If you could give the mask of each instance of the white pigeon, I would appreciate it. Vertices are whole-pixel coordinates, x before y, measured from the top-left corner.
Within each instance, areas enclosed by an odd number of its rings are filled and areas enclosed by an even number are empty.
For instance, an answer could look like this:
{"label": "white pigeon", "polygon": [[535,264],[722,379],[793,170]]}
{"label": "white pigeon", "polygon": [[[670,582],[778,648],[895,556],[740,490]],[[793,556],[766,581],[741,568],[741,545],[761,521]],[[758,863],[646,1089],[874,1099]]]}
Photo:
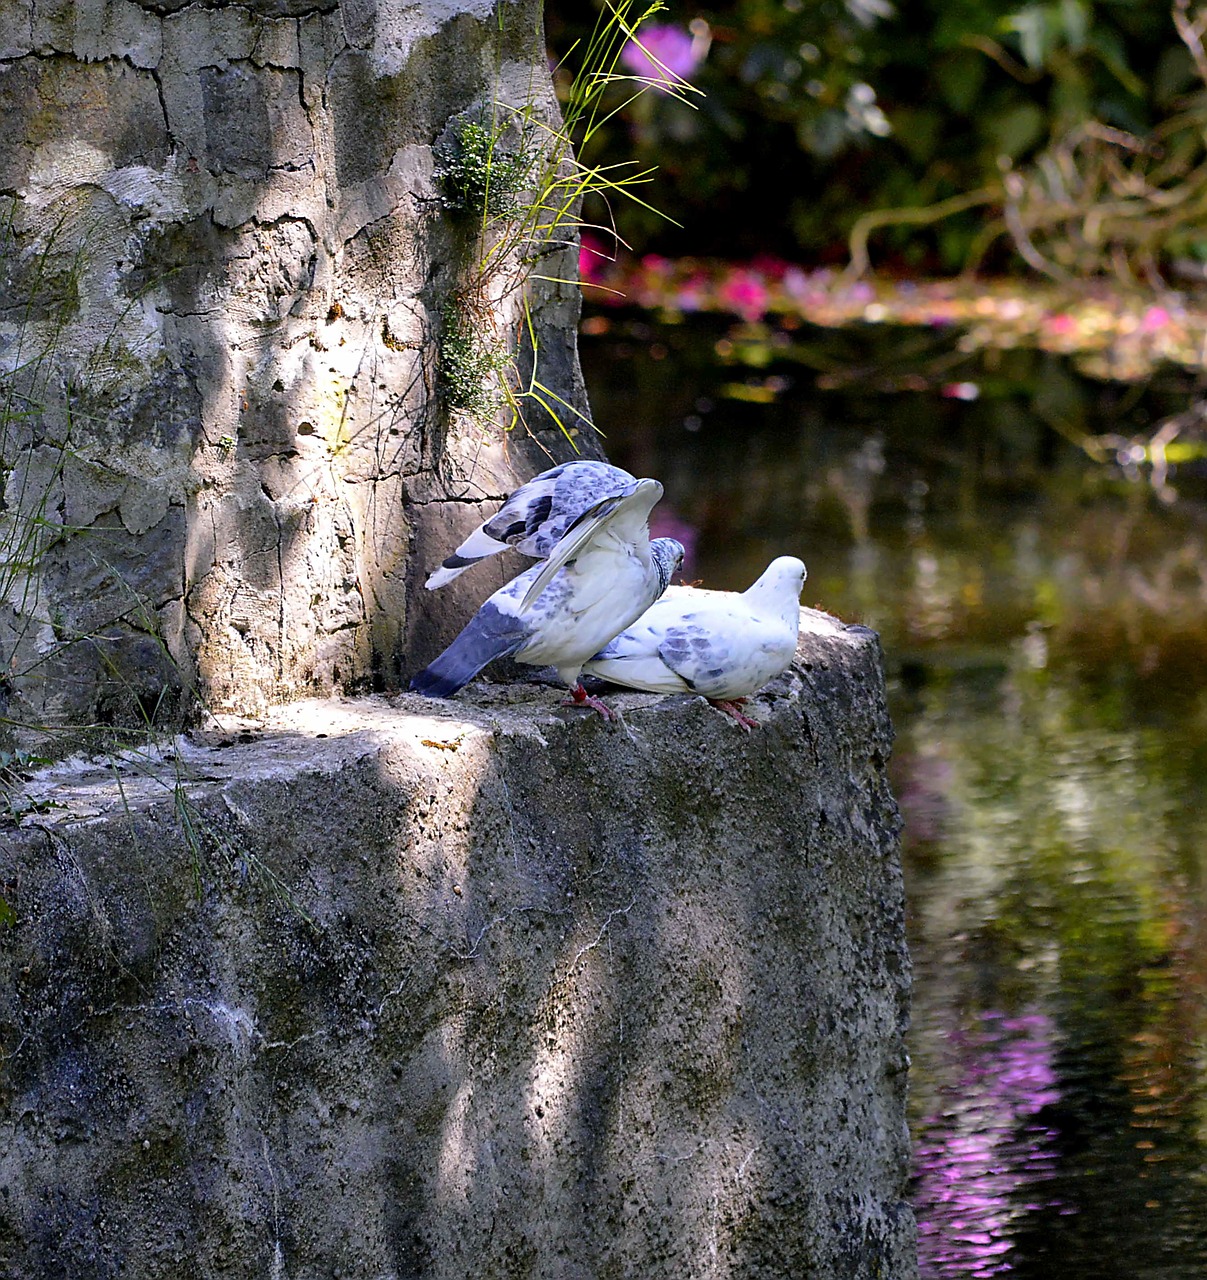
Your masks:
{"label": "white pigeon", "polygon": [[587,510],[552,549],[548,560],[522,573],[490,597],[452,643],[430,665],[411,678],[410,689],[430,696],[451,697],[493,659],[509,655],[524,663],[537,666],[552,665],[571,690],[573,704],[589,706],[608,719],[615,718],[610,708],[584,690],[579,679],[582,664],[628,624],[636,620],[665,589],[682,560],[684,548],[673,539],[648,539],[649,512],[663,494],[662,484],[650,478],[633,481],[623,494],[607,497]]}
{"label": "white pigeon", "polygon": [[534,559],[544,559],[584,512],[606,497],[623,494],[635,483],[635,478],[626,471],[603,462],[586,460],[566,463],[540,473],[512,493],[495,515],[474,530],[426,581],[427,589],[434,590],[452,581],[469,567],[510,547]]}
{"label": "white pigeon", "polygon": [[793,556],[775,558],[756,582],[742,593],[675,587],[584,665],[582,670],[623,686],[658,693],[698,693],[748,730],[758,724],[737,709],[748,697],[787,668],[796,652],[799,624],[799,598],[806,575],[805,564]]}

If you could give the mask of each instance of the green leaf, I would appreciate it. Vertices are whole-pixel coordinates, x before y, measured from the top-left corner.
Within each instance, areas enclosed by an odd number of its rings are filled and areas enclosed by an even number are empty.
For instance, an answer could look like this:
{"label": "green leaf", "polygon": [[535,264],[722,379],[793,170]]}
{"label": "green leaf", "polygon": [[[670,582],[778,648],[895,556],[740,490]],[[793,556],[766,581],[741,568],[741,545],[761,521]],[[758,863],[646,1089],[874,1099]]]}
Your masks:
{"label": "green leaf", "polygon": [[1041,139],[1044,133],[1046,121],[1045,112],[1034,102],[1023,102],[1001,115],[989,121],[991,136],[998,153],[1015,158]]}
{"label": "green leaf", "polygon": [[15,911],[7,901],[0,895],[0,927],[13,927],[17,922],[17,915]]}
{"label": "green leaf", "polygon": [[1193,60],[1188,50],[1182,45],[1167,48],[1161,55],[1153,80],[1153,98],[1157,105],[1164,108],[1169,106],[1179,95],[1185,92],[1195,79],[1195,70]]}
{"label": "green leaf", "polygon": [[1060,14],[1067,44],[1072,52],[1079,52],[1084,49],[1089,28],[1089,15],[1085,6],[1078,0],[1060,0]]}
{"label": "green leaf", "polygon": [[921,108],[905,108],[894,112],[895,134],[898,142],[905,146],[915,164],[923,164],[932,159],[936,152],[943,134],[944,116],[940,111]]}
{"label": "green leaf", "polygon": [[1097,53],[1102,63],[1129,93],[1140,98],[1145,97],[1145,85],[1128,66],[1124,41],[1117,31],[1107,28],[1098,27],[1093,33],[1090,44]]}
{"label": "green leaf", "polygon": [[1023,59],[1030,68],[1037,69],[1043,67],[1049,50],[1049,24],[1047,12],[1040,5],[1031,5],[1015,14],[1007,16],[1002,23],[1003,29],[1012,32],[1018,36]]}
{"label": "green leaf", "polygon": [[1046,422],[1079,432],[1085,432],[1087,418],[1087,393],[1081,381],[1066,371],[1065,367],[1055,360],[1047,359],[1041,367],[1033,402],[1036,413]]}
{"label": "green leaf", "polygon": [[962,114],[970,111],[980,95],[988,69],[988,61],[981,53],[962,50],[943,59],[935,69],[941,91],[948,105],[955,111]]}
{"label": "green leaf", "polygon": [[1053,85],[1049,107],[1054,120],[1055,132],[1065,131],[1076,126],[1092,116],[1091,84],[1087,76],[1083,75],[1075,64],[1065,68],[1065,72]]}

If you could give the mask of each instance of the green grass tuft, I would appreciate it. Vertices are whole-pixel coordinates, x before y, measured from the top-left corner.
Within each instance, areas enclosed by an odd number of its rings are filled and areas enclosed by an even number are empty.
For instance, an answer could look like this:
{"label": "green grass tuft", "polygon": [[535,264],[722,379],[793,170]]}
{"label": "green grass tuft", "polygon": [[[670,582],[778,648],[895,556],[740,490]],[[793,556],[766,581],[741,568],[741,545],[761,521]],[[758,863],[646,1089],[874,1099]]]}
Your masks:
{"label": "green grass tuft", "polygon": [[[572,280],[550,274],[544,265],[553,255],[578,243],[584,198],[593,197],[609,209],[616,199],[633,200],[650,209],[639,193],[655,172],[635,164],[597,167],[580,159],[600,129],[621,109],[652,87],[653,81],[623,72],[619,58],[629,40],[639,42],[638,27],[664,6],[658,0],[639,9],[633,0],[606,0],[590,40],[571,50],[558,72],[574,69],[562,94],[562,119],[551,123],[539,107],[543,97],[533,85],[522,106],[495,100],[489,111],[456,124],[452,141],[437,148],[437,173],[446,207],[475,213],[480,220],[472,258],[465,281],[445,311],[438,372],[445,405],[487,423],[504,407],[510,409],[509,429],[524,418],[526,404],[541,408],[573,443],[572,415],[593,424],[537,378],[539,353],[529,291],[532,281],[577,285],[577,271]],[[490,318],[489,299],[519,294],[521,300],[519,333],[502,334]],[[687,101],[699,91],[664,68],[657,88]],[[527,380],[519,374],[514,353],[525,337],[531,350],[532,370]]]}

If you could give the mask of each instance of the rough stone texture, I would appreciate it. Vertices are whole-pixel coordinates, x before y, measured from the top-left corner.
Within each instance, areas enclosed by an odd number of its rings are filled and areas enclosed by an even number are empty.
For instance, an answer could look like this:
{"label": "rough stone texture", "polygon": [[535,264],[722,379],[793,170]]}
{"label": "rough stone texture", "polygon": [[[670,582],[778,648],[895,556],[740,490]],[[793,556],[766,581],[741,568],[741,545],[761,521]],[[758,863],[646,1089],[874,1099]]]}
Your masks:
{"label": "rough stone texture", "polygon": [[[498,99],[555,115],[537,0],[315,0],[216,5],[153,0],[0,1],[0,241],[0,375],[22,366],[23,413],[0,428],[0,666],[31,676],[4,686],[29,722],[110,720],[148,709],[147,643],[167,646],[157,674],[170,687],[195,684],[210,708],[254,712],[279,699],[395,680],[428,660],[490,588],[489,574],[411,608],[414,587],[492,500],[573,448],[539,412],[511,437],[446,414],[436,394],[436,339],[449,294],[463,286],[475,252],[472,229],[443,210],[434,179],[432,145],[456,115]],[[574,345],[577,289],[540,283],[532,290],[545,380],[585,410]],[[4,570],[14,525],[35,515],[45,523],[32,574]],[[493,297],[496,324],[514,332],[518,298],[500,287]],[[537,274],[573,278],[562,249]]]}
{"label": "rough stone texture", "polygon": [[[698,699],[616,695],[624,728],[557,707],[560,692],[534,685],[476,686],[452,704],[405,696],[295,704],[276,712],[270,731],[178,748],[201,859],[182,841],[170,767],[120,770],[59,765],[26,787],[38,806],[0,845],[0,886],[19,918],[0,932],[0,1276],[14,1280],[108,1277],[449,1278],[840,1280],[914,1277],[911,1215],[902,1200],[906,1163],[904,1019],[908,980],[895,810],[884,772],[891,739],[874,636],[807,611],[797,664],[754,704],[763,728],[749,735]],[[270,892],[264,868],[292,895],[292,906]]]}

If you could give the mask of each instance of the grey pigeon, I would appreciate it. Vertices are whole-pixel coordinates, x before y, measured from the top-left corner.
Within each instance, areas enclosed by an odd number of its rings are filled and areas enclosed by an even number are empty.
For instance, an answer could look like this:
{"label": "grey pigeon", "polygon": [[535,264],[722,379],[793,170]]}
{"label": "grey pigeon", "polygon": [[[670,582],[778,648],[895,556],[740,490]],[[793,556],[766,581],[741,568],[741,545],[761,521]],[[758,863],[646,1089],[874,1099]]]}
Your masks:
{"label": "grey pigeon", "polygon": [[430,696],[451,697],[493,659],[509,655],[533,666],[553,665],[571,690],[573,703],[592,707],[607,719],[615,715],[606,705],[586,693],[579,679],[582,663],[640,615],[664,591],[683,556],[683,546],[671,539],[648,539],[649,513],[664,491],[656,479],[634,480],[623,494],[606,497],[587,510],[552,549],[548,560],[525,571],[492,595],[444,652],[411,679],[410,689]]}
{"label": "grey pigeon", "polygon": [[636,481],[627,471],[599,461],[574,461],[544,471],[513,492],[495,515],[472,532],[425,582],[430,591],[445,585],[476,563],[511,547],[530,557],[543,560],[579,517],[603,498],[626,493]]}
{"label": "grey pigeon", "polygon": [[799,627],[799,598],[807,572],[804,563],[793,556],[775,558],[753,586],[740,593],[674,587],[589,661],[582,670],[620,685],[658,693],[698,693],[749,730],[758,723],[737,709],[748,697],[788,667],[795,653]]}

